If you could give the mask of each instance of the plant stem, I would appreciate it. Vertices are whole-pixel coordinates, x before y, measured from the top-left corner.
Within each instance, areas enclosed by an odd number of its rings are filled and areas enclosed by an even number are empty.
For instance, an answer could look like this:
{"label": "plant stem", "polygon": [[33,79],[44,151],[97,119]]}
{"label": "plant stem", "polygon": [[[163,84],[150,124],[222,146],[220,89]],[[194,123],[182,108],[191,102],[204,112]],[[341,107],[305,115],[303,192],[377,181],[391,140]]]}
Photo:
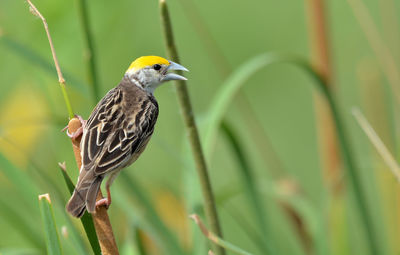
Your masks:
{"label": "plant stem", "polygon": [[[112,229],[107,212],[107,208],[103,207],[96,208],[96,212],[92,215],[96,231],[101,249],[103,255],[117,255],[119,254]],[[68,125],[68,131],[73,134],[81,125],[80,120],[74,116],[65,88],[65,81],[62,74],[56,55],[46,20],[45,19],[36,7],[32,4],[30,0],[27,0],[33,14],[39,17],[43,22],[46,31],[53,56],[54,61],[62,91],[66,102],[67,108],[69,112],[70,121]],[[81,159],[80,146],[80,142],[81,136],[71,140],[78,169],[81,169],[82,160]],[[102,198],[101,189],[98,194],[97,199],[98,200]]]}
{"label": "plant stem", "polygon": [[87,63],[88,76],[89,82],[92,88],[93,97],[96,103],[101,99],[99,91],[99,87],[98,80],[96,63],[95,58],[94,47],[91,30],[90,29],[88,13],[87,6],[87,0],[79,0],[79,11],[80,23],[82,27],[85,41],[86,41],[86,45],[84,53],[84,57]]}
{"label": "plant stem", "polygon": [[33,4],[30,0],[26,0],[30,6],[30,10],[32,14],[40,18],[42,21],[47,35],[51,50],[59,81],[60,86],[66,106],[68,113],[70,119],[74,117],[74,115],[70,101],[67,93],[66,90],[65,80],[62,74],[56,54],[52,40],[49,30],[48,25],[45,18]]}
{"label": "plant stem", "polygon": [[[333,188],[333,194],[336,195],[341,191],[340,174],[340,165],[339,152],[336,134],[332,117],[332,115],[325,101],[318,96],[320,95],[315,95],[314,100],[316,105],[315,109],[318,134],[319,146],[321,150],[323,172],[327,185]],[[313,65],[320,74],[326,86],[333,90],[332,75],[332,67],[330,55],[330,51],[328,34],[329,28],[327,24],[326,9],[325,0],[306,0],[306,3],[308,11],[308,22],[309,38]]]}
{"label": "plant stem", "polygon": [[[108,216],[107,209],[103,206],[99,207],[96,207],[96,212],[92,214],[92,216],[96,232],[99,242],[101,250],[101,254],[106,255],[118,255],[119,253],[112,228],[111,223]],[[79,138],[74,139],[72,138],[71,140],[76,161],[79,170],[81,168],[82,163],[80,145],[81,136],[77,137]],[[68,130],[71,134],[77,131],[78,128],[81,127],[81,123],[78,118],[74,118],[70,120],[68,126]],[[96,199],[97,201],[103,197],[100,189],[98,195]]]}
{"label": "plant stem", "polygon": [[[201,186],[204,203],[205,212],[211,229],[214,233],[220,237],[222,237],[222,233],[219,222],[214,198],[207,167],[194,117],[191,103],[185,81],[180,80],[175,82],[178,99],[188,134],[188,136],[195,162]],[[166,2],[165,0],[160,0],[160,10],[162,25],[164,33],[168,57],[173,61],[180,63],[176,47],[174,41],[171,22]],[[222,255],[226,253],[223,248],[213,244],[216,254]]]}

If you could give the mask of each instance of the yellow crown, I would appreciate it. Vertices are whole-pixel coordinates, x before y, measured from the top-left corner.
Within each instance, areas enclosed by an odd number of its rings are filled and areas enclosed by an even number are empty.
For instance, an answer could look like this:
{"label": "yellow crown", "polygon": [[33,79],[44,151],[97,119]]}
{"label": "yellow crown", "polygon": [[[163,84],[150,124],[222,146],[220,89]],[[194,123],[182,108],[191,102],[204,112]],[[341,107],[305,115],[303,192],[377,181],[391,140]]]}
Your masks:
{"label": "yellow crown", "polygon": [[128,69],[128,71],[131,70],[138,70],[148,66],[151,66],[155,64],[162,64],[169,65],[169,61],[161,57],[157,56],[143,56],[136,59],[136,60],[132,62]]}

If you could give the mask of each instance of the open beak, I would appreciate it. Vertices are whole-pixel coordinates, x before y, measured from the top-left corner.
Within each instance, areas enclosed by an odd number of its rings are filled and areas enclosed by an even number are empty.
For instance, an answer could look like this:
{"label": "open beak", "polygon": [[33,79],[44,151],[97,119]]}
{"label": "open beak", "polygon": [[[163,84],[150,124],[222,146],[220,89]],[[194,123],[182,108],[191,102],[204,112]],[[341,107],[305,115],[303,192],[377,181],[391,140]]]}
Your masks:
{"label": "open beak", "polygon": [[[165,77],[162,80],[163,82],[173,80],[186,80],[188,79],[180,75],[173,73],[166,73]],[[166,72],[177,70],[184,71],[190,71],[184,67],[183,66],[171,61],[168,62],[170,63],[166,70]]]}

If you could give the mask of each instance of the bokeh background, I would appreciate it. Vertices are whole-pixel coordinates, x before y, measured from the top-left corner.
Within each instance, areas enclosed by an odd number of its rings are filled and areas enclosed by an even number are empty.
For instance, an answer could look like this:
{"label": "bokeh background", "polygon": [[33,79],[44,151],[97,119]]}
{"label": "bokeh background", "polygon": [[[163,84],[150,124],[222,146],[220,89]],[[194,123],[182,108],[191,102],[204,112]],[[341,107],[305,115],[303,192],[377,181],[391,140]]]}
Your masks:
{"label": "bokeh background", "polygon": [[[315,88],[315,81],[297,66],[285,63],[266,67],[251,75],[227,109],[224,122],[234,134],[254,181],[253,186],[260,197],[268,235],[267,239],[275,254],[370,254],[368,243],[345,169],[341,163],[334,162],[334,174],[329,174],[323,157],[338,159],[338,149],[324,153],[324,141],[329,140],[331,123],[319,120],[324,101]],[[68,116],[59,87],[46,36],[41,21],[30,13],[26,1],[1,0],[0,8],[0,254],[42,254],[46,252],[37,196],[45,192],[50,194],[65,254],[87,254],[90,250],[79,221],[70,218],[63,209],[69,195],[57,163],[65,161],[70,176],[75,181],[78,175],[69,138],[60,131],[67,123]],[[394,0],[325,0],[326,31],[332,68],[331,82],[358,166],[363,193],[367,198],[380,254],[398,254],[400,250],[399,233],[399,185],[351,114],[352,107],[359,107],[394,156],[398,158],[399,131],[395,116],[399,109],[395,101],[400,52],[399,3]],[[316,44],[313,37],[315,21],[311,6],[315,1],[255,1],[168,0],[181,64],[188,68],[188,87],[201,133],[204,138],[211,106],[225,83],[243,64],[265,52],[281,52],[293,54],[313,62]],[[121,254],[174,254],[165,243],[175,242],[186,254],[208,254],[207,241],[187,215],[197,213],[204,219],[201,195],[173,85],[167,82],[155,92],[161,110],[154,135],[144,154],[115,181],[112,190],[114,200],[109,212]],[[166,56],[157,1],[100,1],[87,1],[101,96],[117,84],[132,60],[143,55]],[[265,240],[252,208],[243,179],[243,162],[227,138],[226,131],[219,131],[211,156],[207,159],[225,240],[255,254],[265,254],[261,244]],[[75,113],[87,118],[96,103],[91,91],[86,62],[84,32],[80,23],[78,1],[42,0],[34,2],[47,19]],[[168,234],[159,231],[160,224],[167,226]]]}

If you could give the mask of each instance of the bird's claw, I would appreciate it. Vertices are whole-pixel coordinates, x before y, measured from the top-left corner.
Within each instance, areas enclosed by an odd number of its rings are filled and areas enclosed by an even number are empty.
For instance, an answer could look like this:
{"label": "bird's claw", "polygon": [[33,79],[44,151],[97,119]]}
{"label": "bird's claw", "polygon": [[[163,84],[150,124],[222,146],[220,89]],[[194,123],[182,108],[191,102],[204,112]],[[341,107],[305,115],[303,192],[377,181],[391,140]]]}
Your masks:
{"label": "bird's claw", "polygon": [[79,115],[75,115],[75,118],[78,118],[81,124],[81,128],[80,126],[76,131],[71,134],[68,130],[68,125],[61,130],[62,132],[66,131],[67,136],[71,138],[71,139],[75,139],[79,137],[79,136],[83,134],[83,128],[84,128],[86,124],[86,120],[85,120]]}
{"label": "bird's claw", "polygon": [[108,198],[103,198],[99,200],[98,200],[95,205],[96,207],[97,208],[103,206],[107,207],[105,208],[108,209],[111,203]]}

